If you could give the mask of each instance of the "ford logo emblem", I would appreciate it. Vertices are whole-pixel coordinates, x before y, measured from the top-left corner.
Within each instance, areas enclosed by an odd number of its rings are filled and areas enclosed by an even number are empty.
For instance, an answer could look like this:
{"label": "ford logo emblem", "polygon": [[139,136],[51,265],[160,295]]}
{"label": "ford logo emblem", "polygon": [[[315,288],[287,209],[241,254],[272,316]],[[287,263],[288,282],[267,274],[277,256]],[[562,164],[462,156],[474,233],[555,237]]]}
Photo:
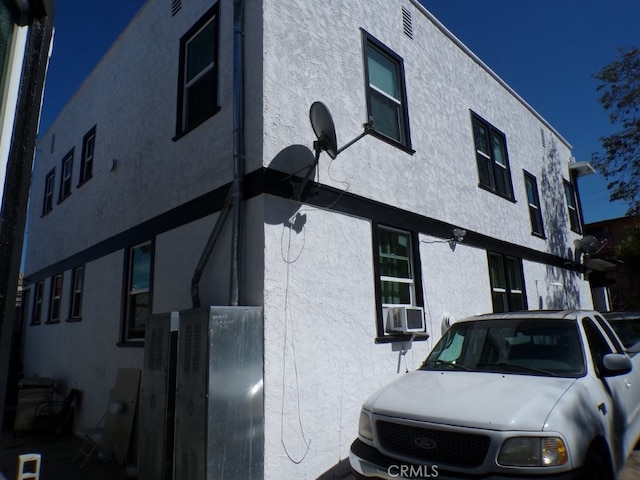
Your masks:
{"label": "ford logo emblem", "polygon": [[430,450],[434,450],[437,446],[437,445],[435,441],[429,438],[423,437],[419,437],[414,440],[414,443],[419,447],[423,449]]}

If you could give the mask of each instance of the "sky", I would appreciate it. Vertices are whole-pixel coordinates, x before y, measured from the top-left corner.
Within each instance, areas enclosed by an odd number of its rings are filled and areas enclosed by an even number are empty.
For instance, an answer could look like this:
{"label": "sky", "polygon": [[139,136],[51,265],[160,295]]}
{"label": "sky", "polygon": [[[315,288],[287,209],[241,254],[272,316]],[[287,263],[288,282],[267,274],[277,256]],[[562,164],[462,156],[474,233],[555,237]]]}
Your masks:
{"label": "sky", "polygon": [[[573,147],[573,154],[577,161],[589,161],[593,153],[601,149],[599,138],[616,131],[598,100],[597,83],[593,75],[616,58],[620,47],[640,46],[640,0],[420,0],[443,24],[548,121]],[[144,0],[56,0],[55,37],[45,90],[40,131],[45,132],[82,82],[144,3]],[[580,179],[579,186],[585,223],[624,216],[628,206],[622,202],[610,203],[605,180],[599,173]]]}

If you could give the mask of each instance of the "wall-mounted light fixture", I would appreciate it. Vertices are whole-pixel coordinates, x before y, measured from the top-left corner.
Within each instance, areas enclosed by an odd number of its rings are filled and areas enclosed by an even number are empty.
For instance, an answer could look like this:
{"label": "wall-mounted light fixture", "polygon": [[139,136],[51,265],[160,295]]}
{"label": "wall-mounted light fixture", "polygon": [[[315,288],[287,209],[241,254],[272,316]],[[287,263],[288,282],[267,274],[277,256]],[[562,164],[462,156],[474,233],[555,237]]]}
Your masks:
{"label": "wall-mounted light fixture", "polygon": [[454,228],[452,232],[452,238],[449,240],[449,244],[452,251],[454,251],[456,247],[457,243],[458,243],[462,242],[467,232],[463,229],[458,228]]}

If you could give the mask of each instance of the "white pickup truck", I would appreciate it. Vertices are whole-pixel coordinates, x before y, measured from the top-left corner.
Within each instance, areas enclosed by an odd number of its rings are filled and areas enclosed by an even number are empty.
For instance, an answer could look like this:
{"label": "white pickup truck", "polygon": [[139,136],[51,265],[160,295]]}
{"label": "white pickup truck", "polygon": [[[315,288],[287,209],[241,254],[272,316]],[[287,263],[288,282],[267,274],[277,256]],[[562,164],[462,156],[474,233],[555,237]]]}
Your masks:
{"label": "white pickup truck", "polygon": [[358,437],[350,447],[350,464],[356,476],[395,479],[435,478],[444,479],[579,479],[583,480],[614,479],[640,436],[640,356],[629,350],[602,315],[594,311],[532,311],[519,313],[481,315],[457,321],[447,330],[419,369],[405,375],[376,392],[364,403],[360,417]]}

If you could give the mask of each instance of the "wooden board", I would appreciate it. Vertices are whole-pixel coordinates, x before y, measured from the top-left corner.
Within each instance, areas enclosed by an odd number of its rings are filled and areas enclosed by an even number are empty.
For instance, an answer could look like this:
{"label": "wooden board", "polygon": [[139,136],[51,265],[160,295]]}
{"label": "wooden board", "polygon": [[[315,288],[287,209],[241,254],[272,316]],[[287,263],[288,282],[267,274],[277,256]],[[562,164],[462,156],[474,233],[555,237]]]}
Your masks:
{"label": "wooden board", "polygon": [[140,380],[141,373],[139,369],[118,369],[115,387],[110,390],[108,406],[118,401],[122,403],[123,407],[120,413],[108,412],[105,421],[105,431],[100,444],[101,450],[110,454],[118,464],[124,465],[127,460],[137,406]]}

